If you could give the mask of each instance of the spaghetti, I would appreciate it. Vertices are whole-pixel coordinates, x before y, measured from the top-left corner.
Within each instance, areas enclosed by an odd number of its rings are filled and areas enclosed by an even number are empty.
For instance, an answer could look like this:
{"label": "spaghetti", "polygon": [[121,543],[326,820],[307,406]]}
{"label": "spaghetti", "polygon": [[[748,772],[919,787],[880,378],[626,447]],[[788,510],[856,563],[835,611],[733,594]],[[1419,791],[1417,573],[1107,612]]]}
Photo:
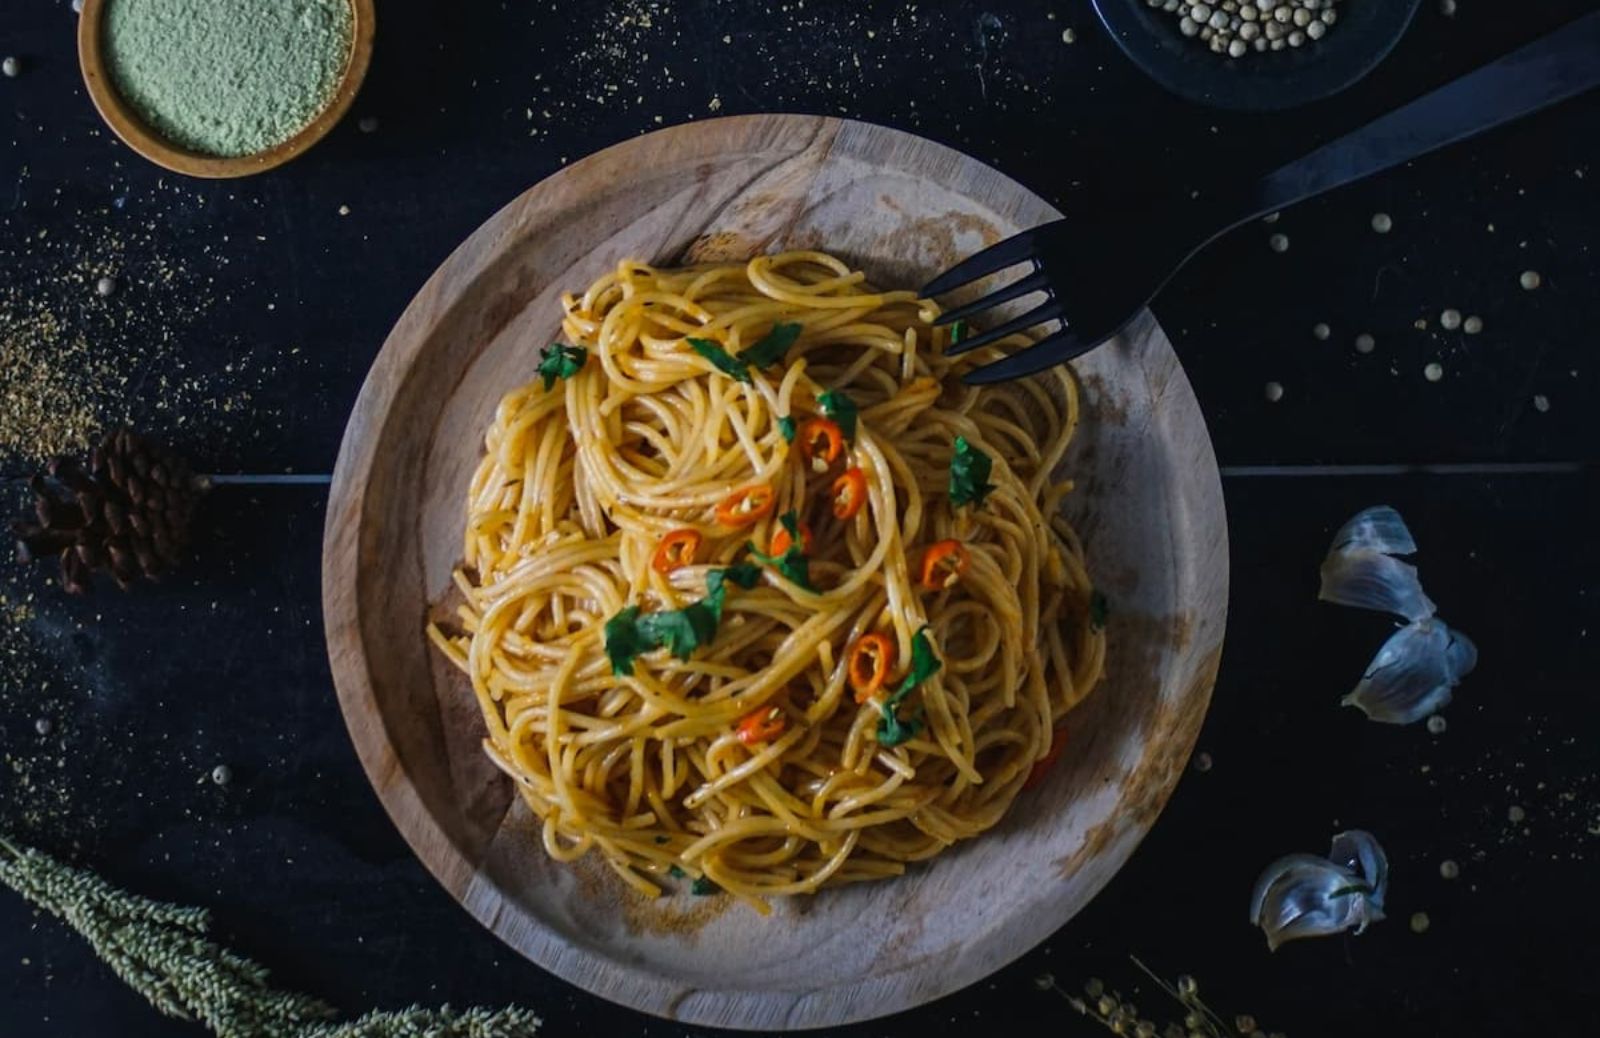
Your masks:
{"label": "spaghetti", "polygon": [[878,291],[840,260],[819,252],[793,252],[734,263],[661,270],[627,260],[580,295],[563,297],[566,344],[545,350],[537,379],[508,394],[498,407],[468,497],[459,632],[428,629],[435,644],[469,676],[488,730],[485,748],[543,823],[543,845],[553,858],[569,862],[593,850],[632,887],[652,896],[677,875],[751,900],[890,876],[994,825],[1060,742],[1062,719],[1099,681],[1105,650],[1079,541],[1057,508],[1070,485],[1055,476],[1079,416],[1071,372],[979,392],[955,376],[993,348],[947,359],[948,330],[929,325],[937,309],[908,291]]}

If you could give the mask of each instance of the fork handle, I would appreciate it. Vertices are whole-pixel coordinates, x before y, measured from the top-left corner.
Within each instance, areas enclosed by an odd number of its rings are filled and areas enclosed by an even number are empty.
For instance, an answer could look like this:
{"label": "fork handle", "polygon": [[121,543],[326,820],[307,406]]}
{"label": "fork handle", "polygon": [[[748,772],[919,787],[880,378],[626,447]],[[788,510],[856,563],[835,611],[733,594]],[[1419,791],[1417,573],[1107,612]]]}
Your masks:
{"label": "fork handle", "polygon": [[1600,85],[1600,10],[1580,18],[1526,46],[1445,85],[1263,177],[1249,193],[1241,223],[1406,162],[1430,152],[1471,137]]}

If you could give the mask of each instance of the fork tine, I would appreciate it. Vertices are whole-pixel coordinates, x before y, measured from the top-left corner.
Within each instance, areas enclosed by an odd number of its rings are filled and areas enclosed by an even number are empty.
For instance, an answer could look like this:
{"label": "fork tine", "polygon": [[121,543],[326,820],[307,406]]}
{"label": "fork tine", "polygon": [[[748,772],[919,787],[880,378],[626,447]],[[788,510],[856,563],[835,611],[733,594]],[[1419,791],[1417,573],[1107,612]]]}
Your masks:
{"label": "fork tine", "polygon": [[946,325],[1000,305],[1013,299],[1038,291],[1048,290],[1048,279],[1042,270],[1035,272],[967,304],[942,313],[933,321],[934,325]]}
{"label": "fork tine", "polygon": [[1027,376],[1076,358],[1112,338],[1114,333],[1091,339],[1083,339],[1067,328],[1046,337],[1030,347],[967,373],[962,380],[969,385],[987,385]]}
{"label": "fork tine", "polygon": [[1014,235],[984,249],[962,261],[925,285],[921,293],[922,298],[930,298],[1005,268],[1032,258],[1034,253],[1035,234],[1030,230]]}
{"label": "fork tine", "polygon": [[1053,299],[1049,300],[1019,316],[950,346],[945,352],[945,356],[956,356],[1044,322],[1059,318],[1063,309],[1060,303]]}

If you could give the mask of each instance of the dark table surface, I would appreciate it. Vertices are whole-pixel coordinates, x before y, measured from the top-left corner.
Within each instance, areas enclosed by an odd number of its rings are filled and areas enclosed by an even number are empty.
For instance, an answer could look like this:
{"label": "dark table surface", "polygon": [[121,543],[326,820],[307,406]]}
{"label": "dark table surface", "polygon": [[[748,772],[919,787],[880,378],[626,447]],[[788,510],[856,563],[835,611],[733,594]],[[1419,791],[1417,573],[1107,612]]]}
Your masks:
{"label": "dark table surface", "polygon": [[[278,172],[224,184],[187,180],[145,164],[107,133],[84,95],[74,57],[75,18],[66,2],[0,0],[0,53],[19,56],[23,74],[0,85],[0,403],[10,411],[0,442],[7,508],[25,506],[20,477],[81,432],[126,420],[188,452],[202,470],[259,477],[219,487],[204,503],[194,561],[162,586],[67,599],[42,568],[4,562],[0,609],[0,829],[144,893],[213,907],[226,938],[292,984],[353,1011],[410,1004],[524,1003],[544,1016],[547,1034],[686,1035],[693,1030],[608,1005],[550,976],[498,943],[432,882],[390,826],[351,752],[330,684],[320,628],[318,563],[327,474],[359,382],[392,322],[442,257],[495,209],[562,164],[625,137],[713,114],[793,110],[844,115],[921,132],[990,162],[1065,207],[1121,203],[1252,174],[1562,23],[1590,3],[1463,4],[1453,19],[1431,4],[1378,72],[1337,99],[1270,118],[1210,112],[1165,95],[1125,62],[1081,2],[863,3],[852,0],[383,3],[376,61],[351,117],[309,155]],[[1228,646],[1201,746],[1213,766],[1189,771],[1156,828],[1102,895],[1056,936],[983,983],[915,1011],[836,1033],[909,1036],[965,1023],[1096,1034],[1043,979],[1071,992],[1093,975],[1158,1007],[1129,954],[1167,976],[1193,972],[1216,1008],[1291,1034],[1596,1034],[1600,762],[1596,342],[1600,311],[1600,94],[1233,233],[1186,270],[1155,306],[1199,393],[1224,471],[1234,573]],[[1361,506],[1398,506],[1417,535],[1428,593],[1482,651],[1441,732],[1376,725],[1337,705],[1389,627],[1385,618],[1315,603],[1316,569],[1332,528]],[[61,923],[0,895],[0,1034],[176,1036],[199,1032],[146,1008]],[[1272,955],[1245,921],[1246,895],[1263,864],[1288,851],[1320,852],[1344,826],[1376,832],[1394,863],[1388,918],[1363,935],[1292,944]],[[1444,307],[1483,317],[1481,335],[1440,330]],[[1522,270],[1543,274],[1537,292],[1518,287]],[[119,281],[110,298],[92,291],[103,274]],[[1361,331],[1377,339],[1371,355],[1351,348]],[[1377,211],[1393,216],[1391,234],[1370,229]],[[218,763],[234,771],[227,787],[207,778]]]}

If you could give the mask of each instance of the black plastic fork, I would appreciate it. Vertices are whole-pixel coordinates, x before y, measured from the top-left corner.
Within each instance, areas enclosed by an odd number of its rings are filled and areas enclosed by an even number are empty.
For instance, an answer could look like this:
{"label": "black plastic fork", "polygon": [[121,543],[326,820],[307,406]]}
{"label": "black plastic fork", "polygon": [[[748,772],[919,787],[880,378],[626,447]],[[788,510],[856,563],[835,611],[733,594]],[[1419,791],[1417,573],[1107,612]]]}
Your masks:
{"label": "black plastic fork", "polygon": [[989,384],[1029,375],[1079,356],[1111,338],[1137,316],[1184,263],[1208,243],[1237,226],[1512,121],[1600,85],[1600,10],[1582,17],[1547,36],[1419,98],[1269,174],[1253,184],[1170,209],[1154,208],[1135,215],[1108,213],[1047,223],[985,248],[926,284],[921,295],[931,298],[1019,264],[1032,264],[1026,275],[974,301],[944,312],[936,324],[966,320],[1007,302],[1042,293],[1042,303],[956,343],[946,352],[960,354],[1049,321],[1064,325],[1026,349],[967,373],[968,384]]}

